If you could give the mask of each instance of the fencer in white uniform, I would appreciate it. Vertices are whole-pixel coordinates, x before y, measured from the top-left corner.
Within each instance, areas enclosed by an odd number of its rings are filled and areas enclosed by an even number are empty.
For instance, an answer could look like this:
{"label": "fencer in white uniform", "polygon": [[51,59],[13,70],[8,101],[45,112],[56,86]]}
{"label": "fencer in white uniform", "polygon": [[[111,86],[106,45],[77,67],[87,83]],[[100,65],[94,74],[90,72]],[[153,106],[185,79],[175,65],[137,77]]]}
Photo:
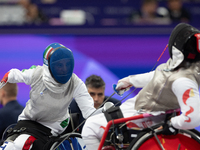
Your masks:
{"label": "fencer in white uniform", "polygon": [[[123,92],[128,90],[129,88],[133,86],[137,88],[142,88],[138,94],[133,98],[126,100],[120,107],[124,117],[128,117],[133,116],[139,114],[138,112],[142,112],[154,114],[156,112],[160,112],[180,108],[182,113],[178,116],[172,117],[169,123],[169,128],[170,126],[176,129],[192,129],[200,125],[200,116],[199,118],[200,110],[199,88],[200,82],[200,31],[192,26],[184,23],[179,23],[173,30],[170,36],[168,46],[169,51],[171,58],[165,63],[158,66],[154,71],[147,73],[135,75],[131,75],[122,79],[118,81],[116,89],[122,94]],[[97,150],[105,128],[107,124],[104,114],[98,114],[97,116],[93,116],[88,119],[85,124],[82,131],[82,136],[88,150]],[[132,121],[132,127],[146,128],[164,120],[163,116],[156,116],[154,117],[146,118]],[[170,132],[170,131],[166,129],[166,132]],[[173,132],[178,131],[174,130]]]}
{"label": "fencer in white uniform", "polygon": [[[85,119],[89,116],[95,111],[97,113],[102,111],[100,109],[96,111],[94,107],[93,99],[87,91],[87,89],[84,83],[77,75],[73,73],[74,67],[74,59],[72,51],[61,44],[57,43],[51,43],[45,50],[43,54],[43,65],[33,66],[29,69],[25,69],[21,71],[17,69],[12,69],[7,73],[4,76],[0,83],[0,88],[4,86],[7,82],[12,83],[24,83],[31,86],[30,94],[30,98],[26,104],[25,108],[19,117],[17,126],[22,123],[24,123],[25,128],[28,128],[26,122],[27,120],[37,122],[42,129],[46,129],[51,133],[47,133],[51,136],[56,136],[62,133],[66,129],[68,125],[70,120],[70,116],[68,111],[68,107],[73,99],[75,99]],[[20,132],[15,138],[11,140],[8,138],[0,148],[6,150],[22,150],[25,146],[27,150],[28,149],[38,149],[36,142],[38,138],[28,132],[31,132],[27,130],[26,133]],[[33,123],[29,121],[30,125]],[[41,150],[43,148],[40,146]]]}

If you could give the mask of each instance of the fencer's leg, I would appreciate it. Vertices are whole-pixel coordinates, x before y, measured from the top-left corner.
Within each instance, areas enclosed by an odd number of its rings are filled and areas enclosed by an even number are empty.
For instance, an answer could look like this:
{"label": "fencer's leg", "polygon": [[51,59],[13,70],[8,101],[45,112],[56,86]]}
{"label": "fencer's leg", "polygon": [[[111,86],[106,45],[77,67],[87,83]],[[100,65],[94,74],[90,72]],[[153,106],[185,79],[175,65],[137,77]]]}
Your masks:
{"label": "fencer's leg", "polygon": [[90,138],[88,139],[84,139],[84,144],[85,142],[86,148],[88,150],[97,150],[99,146],[99,140],[94,139]]}
{"label": "fencer's leg", "polygon": [[84,125],[82,132],[82,138],[86,146],[87,150],[97,150],[102,136],[105,130],[104,130],[107,124],[106,117],[105,119],[104,114],[100,113],[102,114],[95,115],[87,119]]}
{"label": "fencer's leg", "polygon": [[10,142],[6,141],[3,143],[4,144],[0,146],[0,150],[14,150],[14,142]]}
{"label": "fencer's leg", "polygon": [[32,146],[34,141],[36,140],[36,138],[32,136],[26,134],[22,134],[20,135],[13,141],[5,141],[3,145],[0,148],[0,150],[20,150],[24,149],[28,150],[31,149]]}

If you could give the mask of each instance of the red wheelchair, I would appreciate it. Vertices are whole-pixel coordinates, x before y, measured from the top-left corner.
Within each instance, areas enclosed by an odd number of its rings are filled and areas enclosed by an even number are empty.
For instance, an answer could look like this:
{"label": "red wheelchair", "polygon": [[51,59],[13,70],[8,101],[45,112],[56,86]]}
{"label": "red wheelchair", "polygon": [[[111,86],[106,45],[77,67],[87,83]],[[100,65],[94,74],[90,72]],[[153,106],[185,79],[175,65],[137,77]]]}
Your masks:
{"label": "red wheelchair", "polygon": [[[130,135],[137,135],[135,136],[129,136],[129,140],[128,141],[124,141],[123,129],[120,133],[122,126],[126,125],[129,121],[148,117],[152,117],[152,115],[150,114],[145,113],[143,114],[142,114],[126,118],[115,119],[108,122],[98,148],[98,150],[199,150],[200,148],[200,133],[196,130],[195,129],[189,130],[179,130],[177,135],[163,135],[162,132],[162,128],[159,127],[163,125],[163,123],[150,127],[140,130],[136,130],[128,131]],[[167,111],[161,115],[171,114],[173,113],[180,114],[180,110],[178,108],[177,110],[173,110]],[[116,130],[117,128],[118,132],[116,134]]]}

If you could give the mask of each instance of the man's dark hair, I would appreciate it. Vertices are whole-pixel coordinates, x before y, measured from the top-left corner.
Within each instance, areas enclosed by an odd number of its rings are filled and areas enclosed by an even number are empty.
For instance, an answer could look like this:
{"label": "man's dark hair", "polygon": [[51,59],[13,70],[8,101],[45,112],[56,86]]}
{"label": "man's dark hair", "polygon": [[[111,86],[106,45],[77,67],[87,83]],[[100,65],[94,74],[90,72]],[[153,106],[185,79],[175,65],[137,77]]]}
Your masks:
{"label": "man's dark hair", "polygon": [[87,78],[86,79],[85,83],[87,87],[98,88],[99,88],[103,87],[105,90],[105,83],[101,77],[96,75],[92,75]]}

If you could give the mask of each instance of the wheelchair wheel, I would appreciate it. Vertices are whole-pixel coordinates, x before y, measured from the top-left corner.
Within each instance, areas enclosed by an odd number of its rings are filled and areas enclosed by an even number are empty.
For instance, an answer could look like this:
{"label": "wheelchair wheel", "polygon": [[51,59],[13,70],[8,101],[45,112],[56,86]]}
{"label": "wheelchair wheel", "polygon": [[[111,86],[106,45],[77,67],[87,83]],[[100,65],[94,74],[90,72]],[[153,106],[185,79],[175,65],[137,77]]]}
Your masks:
{"label": "wheelchair wheel", "polygon": [[[76,133],[72,132],[74,133],[67,133],[61,136],[60,137],[59,139],[55,140],[53,144],[50,145],[49,149],[52,150],[72,150],[70,149],[78,150],[82,150],[82,144],[80,145],[78,138],[82,139],[80,138],[82,138],[80,133]],[[72,147],[74,148],[71,148]]]}
{"label": "wheelchair wheel", "polygon": [[[180,130],[178,134],[176,135],[163,135],[161,134],[161,130],[157,131],[156,132],[157,136],[159,140],[162,145],[164,150],[198,150],[200,147],[200,133],[196,130]],[[152,132],[148,132],[148,133],[141,135],[143,136],[138,136],[138,138],[134,139],[130,144],[128,150],[162,150],[162,149]]]}
{"label": "wheelchair wheel", "polygon": [[80,144],[81,143],[79,143],[77,138],[70,138],[71,144],[70,144],[69,140],[62,141],[64,142],[60,144],[56,150],[82,150],[82,148]]}

